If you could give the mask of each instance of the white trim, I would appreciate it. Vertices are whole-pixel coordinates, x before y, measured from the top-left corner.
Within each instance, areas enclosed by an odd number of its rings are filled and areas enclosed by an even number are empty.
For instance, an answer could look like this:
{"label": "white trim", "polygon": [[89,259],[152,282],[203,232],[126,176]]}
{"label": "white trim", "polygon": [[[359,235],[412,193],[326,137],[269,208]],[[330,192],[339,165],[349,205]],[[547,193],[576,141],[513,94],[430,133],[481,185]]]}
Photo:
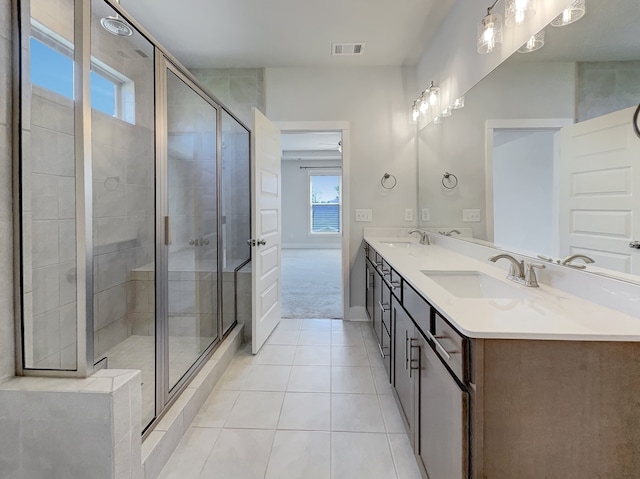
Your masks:
{"label": "white trim", "polygon": [[574,124],[574,120],[569,118],[553,118],[551,119],[494,119],[485,121],[485,186],[486,196],[485,211],[486,235],[487,241],[492,243],[494,241],[493,190],[493,146],[494,130],[501,129],[526,130],[548,130],[557,131],[567,126]]}
{"label": "white trim", "polygon": [[[350,122],[346,121],[280,121],[275,123],[281,131],[281,133],[296,132],[331,131],[338,131],[342,133],[342,178],[341,215],[343,228],[342,237],[341,254],[343,299],[342,297],[343,315],[344,319],[351,318],[350,297],[350,264],[349,260],[350,254],[350,230],[343,225],[350,225],[350,191],[349,187],[350,171],[350,139],[349,135],[350,127]],[[358,313],[362,318],[366,318],[366,313]]]}
{"label": "white trim", "polygon": [[341,243],[328,243],[326,244],[317,242],[319,243],[283,243],[281,247],[283,249],[339,249],[342,247]]}

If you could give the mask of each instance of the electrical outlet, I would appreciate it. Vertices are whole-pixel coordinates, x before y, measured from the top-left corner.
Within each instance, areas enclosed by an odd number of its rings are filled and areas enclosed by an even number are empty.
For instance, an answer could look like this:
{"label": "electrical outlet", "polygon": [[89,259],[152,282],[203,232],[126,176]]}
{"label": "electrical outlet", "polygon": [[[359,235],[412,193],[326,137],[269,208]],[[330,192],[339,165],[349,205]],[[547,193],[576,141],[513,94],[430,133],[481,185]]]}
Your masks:
{"label": "electrical outlet", "polygon": [[355,221],[358,222],[372,222],[372,210],[370,209],[356,209],[355,212]]}
{"label": "electrical outlet", "polygon": [[430,221],[430,209],[428,208],[423,208],[421,211],[421,221],[427,222],[425,221]]}
{"label": "electrical outlet", "polygon": [[413,209],[409,208],[408,207],[405,211],[404,217],[405,221],[413,221]]}
{"label": "electrical outlet", "polygon": [[465,222],[480,222],[481,218],[480,209],[463,209],[462,221]]}

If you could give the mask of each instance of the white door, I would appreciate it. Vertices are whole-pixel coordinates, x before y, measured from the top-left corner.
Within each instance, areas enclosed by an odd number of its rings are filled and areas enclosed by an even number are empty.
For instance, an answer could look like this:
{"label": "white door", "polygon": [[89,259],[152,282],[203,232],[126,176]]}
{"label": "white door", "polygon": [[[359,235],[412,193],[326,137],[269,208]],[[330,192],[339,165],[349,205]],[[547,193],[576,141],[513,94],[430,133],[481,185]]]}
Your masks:
{"label": "white door", "polygon": [[636,137],[632,129],[633,107],[563,128],[561,132],[561,154],[560,179],[561,185],[560,208],[560,254],[582,253],[592,257],[596,262],[594,266],[632,274],[640,274],[640,250],[629,248],[629,242],[640,240],[640,220],[636,218],[640,213],[640,138]]}
{"label": "white door", "polygon": [[281,317],[281,166],[280,130],[258,110],[253,107],[252,152],[252,280],[252,352],[256,354],[279,322]]}

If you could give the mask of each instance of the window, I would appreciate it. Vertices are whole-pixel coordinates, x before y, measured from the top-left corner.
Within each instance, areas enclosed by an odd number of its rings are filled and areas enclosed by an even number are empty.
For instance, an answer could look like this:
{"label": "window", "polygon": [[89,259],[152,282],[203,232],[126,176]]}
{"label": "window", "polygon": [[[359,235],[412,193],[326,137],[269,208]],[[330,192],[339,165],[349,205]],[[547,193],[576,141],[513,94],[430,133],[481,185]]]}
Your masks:
{"label": "window", "polygon": [[341,233],[341,175],[337,175],[334,172],[322,174],[310,174],[310,233],[315,234],[337,234]]}
{"label": "window", "polygon": [[[70,99],[74,100],[74,75],[73,44],[62,37],[36,21],[32,19],[32,36],[30,40],[30,66],[32,83]],[[91,107],[113,117],[119,118],[132,124],[136,123],[133,106],[134,82],[92,56],[90,78]]]}

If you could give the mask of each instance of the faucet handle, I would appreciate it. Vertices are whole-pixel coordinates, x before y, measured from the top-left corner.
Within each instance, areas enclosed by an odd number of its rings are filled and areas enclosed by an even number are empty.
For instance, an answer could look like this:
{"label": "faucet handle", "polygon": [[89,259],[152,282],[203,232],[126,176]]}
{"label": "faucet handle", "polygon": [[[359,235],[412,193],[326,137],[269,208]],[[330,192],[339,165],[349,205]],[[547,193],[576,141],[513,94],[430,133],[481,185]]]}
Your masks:
{"label": "faucet handle", "polygon": [[538,263],[534,263],[528,262],[526,265],[525,282],[525,286],[530,287],[539,287],[536,276],[534,268],[543,269],[547,268],[544,264]]}

